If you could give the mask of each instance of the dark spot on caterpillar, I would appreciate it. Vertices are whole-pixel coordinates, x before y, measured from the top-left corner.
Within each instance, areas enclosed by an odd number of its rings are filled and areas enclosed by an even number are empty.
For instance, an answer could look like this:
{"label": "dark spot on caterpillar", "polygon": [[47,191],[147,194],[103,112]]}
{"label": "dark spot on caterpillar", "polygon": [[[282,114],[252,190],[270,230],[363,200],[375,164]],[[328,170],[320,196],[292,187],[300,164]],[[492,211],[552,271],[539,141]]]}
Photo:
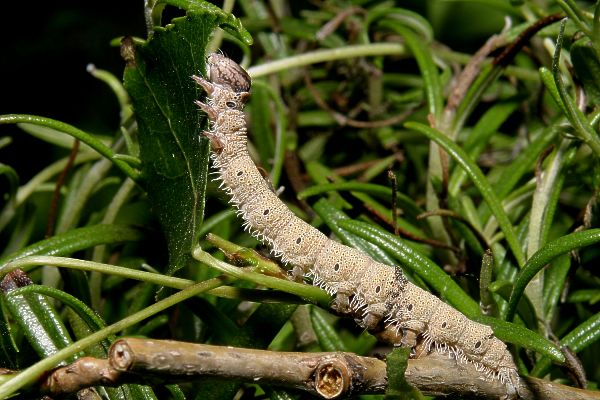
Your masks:
{"label": "dark spot on caterpillar", "polygon": [[244,173],[244,171],[241,171],[241,170],[237,172],[237,176],[242,176]]}
{"label": "dark spot on caterpillar", "polygon": [[475,349],[478,349],[481,345],[482,344],[481,341],[477,341],[474,346]]}
{"label": "dark spot on caterpillar", "polygon": [[340,264],[338,263],[337,262],[334,266],[334,271],[338,271],[340,268]]}
{"label": "dark spot on caterpillar", "polygon": [[443,322],[441,326],[442,328],[446,328],[447,326],[447,322]]}
{"label": "dark spot on caterpillar", "polygon": [[232,101],[228,101],[227,103],[226,101],[226,105],[227,107],[232,109],[236,108],[236,103]]}
{"label": "dark spot on caterpillar", "polygon": [[298,245],[302,242],[302,238],[300,237],[296,239],[296,244],[298,244]]}
{"label": "dark spot on caterpillar", "polygon": [[407,310],[410,311],[412,311],[413,307],[413,304],[408,304],[407,306]]}
{"label": "dark spot on caterpillar", "polygon": [[381,289],[380,285],[379,287],[378,285],[375,290],[375,293],[380,293]]}
{"label": "dark spot on caterpillar", "polygon": [[265,209],[263,212],[263,214],[264,216],[268,215],[270,211],[269,209]]}

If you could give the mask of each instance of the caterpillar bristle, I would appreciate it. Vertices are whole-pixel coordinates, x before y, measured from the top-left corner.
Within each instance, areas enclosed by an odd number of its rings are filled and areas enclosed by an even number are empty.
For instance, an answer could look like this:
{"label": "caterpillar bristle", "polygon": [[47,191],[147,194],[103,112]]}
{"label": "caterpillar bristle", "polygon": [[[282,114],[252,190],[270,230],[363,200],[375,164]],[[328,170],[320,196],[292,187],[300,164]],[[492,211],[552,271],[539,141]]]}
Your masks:
{"label": "caterpillar bristle", "polygon": [[332,305],[338,312],[355,318],[360,325],[368,329],[390,329],[403,340],[400,344],[414,346],[421,344],[429,353],[433,350],[455,359],[457,363],[472,363],[483,376],[496,379],[515,387],[519,378],[513,360],[504,343],[495,337],[490,327],[474,322],[430,293],[409,282],[399,267],[378,263],[360,251],[332,240],[293,214],[279,198],[279,190],[275,191],[260,173],[250,157],[247,149],[246,126],[243,108],[250,95],[251,80],[247,73],[237,64],[221,54],[210,54],[207,59],[209,80],[194,76],[195,81],[207,91],[207,103],[197,102],[200,108],[207,113],[211,123],[210,129],[203,134],[211,141],[212,152],[210,158],[215,169],[213,181],[219,182],[219,188],[229,195],[231,204],[236,210],[236,215],[244,220],[243,229],[269,247],[272,254],[284,263],[294,266],[294,276],[303,276],[335,298]]}

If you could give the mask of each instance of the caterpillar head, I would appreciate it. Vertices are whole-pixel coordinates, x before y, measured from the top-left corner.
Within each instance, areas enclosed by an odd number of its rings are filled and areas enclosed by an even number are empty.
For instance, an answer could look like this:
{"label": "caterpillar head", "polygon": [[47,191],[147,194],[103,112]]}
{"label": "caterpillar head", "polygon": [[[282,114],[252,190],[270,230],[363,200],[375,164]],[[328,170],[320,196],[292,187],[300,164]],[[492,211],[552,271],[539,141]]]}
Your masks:
{"label": "caterpillar head", "polygon": [[251,79],[247,72],[239,65],[232,60],[218,53],[212,53],[207,58],[208,74],[209,78],[212,83],[228,87],[236,93],[247,93],[250,91],[251,83]]}

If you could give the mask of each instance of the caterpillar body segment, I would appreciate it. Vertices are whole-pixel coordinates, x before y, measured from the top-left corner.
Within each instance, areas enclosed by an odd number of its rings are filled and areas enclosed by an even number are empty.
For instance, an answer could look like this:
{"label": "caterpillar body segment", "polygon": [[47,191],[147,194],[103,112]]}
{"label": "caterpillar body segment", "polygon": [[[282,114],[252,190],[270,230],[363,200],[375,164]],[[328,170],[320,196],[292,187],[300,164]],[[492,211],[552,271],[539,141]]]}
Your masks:
{"label": "caterpillar body segment", "polygon": [[515,393],[519,378],[513,359],[505,344],[494,336],[491,327],[470,320],[461,313],[428,292],[408,282],[400,268],[378,263],[363,253],[332,240],[292,213],[271,189],[252,161],[247,150],[246,124],[242,108],[249,97],[251,81],[247,73],[233,61],[219,54],[211,54],[207,60],[209,80],[199,77],[192,77],[208,94],[208,102],[195,102],[208,116],[212,126],[203,134],[211,141],[213,165],[224,189],[231,196],[231,202],[245,221],[244,225],[250,233],[271,247],[273,253],[292,266],[295,275],[312,278],[312,283],[322,288],[334,297],[332,307],[340,313],[352,316],[362,326],[370,330],[377,330],[384,326],[395,330],[397,336],[402,338],[399,344],[413,347],[422,342],[427,349],[449,354],[459,362],[471,362],[486,376],[498,379],[508,385],[509,394]]}
{"label": "caterpillar body segment", "polygon": [[[279,231],[273,233],[273,249],[281,254],[281,258],[283,262],[300,267],[304,271],[308,271],[310,266],[314,264],[320,251],[329,239],[322,233],[304,221],[294,215],[287,226],[282,226]],[[282,202],[275,196],[278,203]],[[285,231],[285,235],[280,234]]]}

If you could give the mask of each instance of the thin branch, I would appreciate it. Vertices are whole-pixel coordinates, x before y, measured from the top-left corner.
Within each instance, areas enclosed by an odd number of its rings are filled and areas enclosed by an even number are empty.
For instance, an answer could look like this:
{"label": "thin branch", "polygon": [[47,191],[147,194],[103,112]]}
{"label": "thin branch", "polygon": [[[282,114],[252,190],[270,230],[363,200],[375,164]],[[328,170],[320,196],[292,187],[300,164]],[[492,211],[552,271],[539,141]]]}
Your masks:
{"label": "thin branch", "polygon": [[[41,383],[43,392],[50,395],[62,395],[95,385],[115,386],[129,382],[156,381],[166,382],[189,381],[205,376],[296,388],[330,399],[370,393],[383,393],[387,386],[386,363],[378,359],[340,352],[314,353],[277,352],[171,341],[129,338],[116,341],[110,349],[108,361],[89,358],[83,358],[66,367],[58,368]],[[457,364],[455,360],[435,352],[419,359],[409,360],[406,375],[407,382],[429,395],[453,394],[458,397],[478,397],[484,399],[496,399],[506,395],[506,387],[500,381],[487,379],[470,364]],[[524,377],[518,388],[519,395],[526,400],[542,399],[555,400],[561,399],[586,400],[600,399],[600,393],[578,389],[535,378]]]}

